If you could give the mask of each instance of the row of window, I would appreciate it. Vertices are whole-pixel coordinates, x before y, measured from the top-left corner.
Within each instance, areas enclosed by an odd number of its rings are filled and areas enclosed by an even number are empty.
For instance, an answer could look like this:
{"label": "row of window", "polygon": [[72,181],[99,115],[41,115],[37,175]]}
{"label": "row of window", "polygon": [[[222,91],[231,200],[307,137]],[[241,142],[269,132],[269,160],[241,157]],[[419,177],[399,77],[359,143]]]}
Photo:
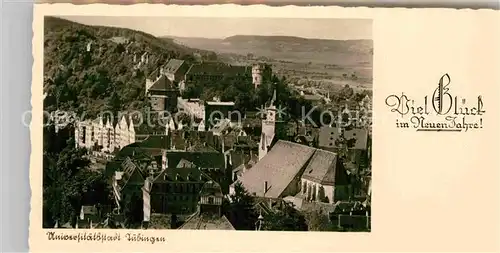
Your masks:
{"label": "row of window", "polygon": [[[194,75],[189,75],[188,77],[188,81],[200,80],[209,81],[218,81],[223,79],[224,77],[223,75],[219,75],[201,74],[198,74]],[[228,77],[241,80],[248,77],[248,75],[241,75],[237,74],[239,75],[230,75],[232,76],[227,75],[226,77]]]}
{"label": "row of window", "polygon": [[161,199],[164,201],[190,201],[195,202],[199,201],[200,197],[195,195],[170,195],[154,194],[160,198],[157,199]]}
{"label": "row of window", "polygon": [[156,184],[152,187],[156,188],[153,190],[156,191],[160,193],[197,193],[201,190],[202,184],[196,183],[165,183],[163,184]]}

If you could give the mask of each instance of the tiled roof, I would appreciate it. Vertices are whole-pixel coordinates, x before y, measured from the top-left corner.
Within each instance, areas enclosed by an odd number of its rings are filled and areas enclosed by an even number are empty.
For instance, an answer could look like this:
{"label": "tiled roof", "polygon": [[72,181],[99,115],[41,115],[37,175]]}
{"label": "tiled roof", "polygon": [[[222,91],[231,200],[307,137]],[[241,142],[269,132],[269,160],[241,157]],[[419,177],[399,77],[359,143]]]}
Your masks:
{"label": "tiled roof", "polygon": [[235,230],[233,226],[225,216],[218,217],[216,216],[212,216],[200,215],[199,213],[195,213],[195,214],[186,220],[186,221],[179,229],[205,230]]}
{"label": "tiled roof", "polygon": [[351,130],[345,131],[344,136],[348,141],[351,139],[355,139],[355,141],[350,148],[363,150],[367,149],[368,135],[368,131],[365,129],[353,129]]}
{"label": "tiled roof", "polygon": [[[258,196],[263,196],[276,198],[281,197],[281,195],[288,185],[306,164],[314,153],[315,149],[310,147],[286,141],[279,140],[265,156],[239,179],[244,186],[251,194],[254,193]],[[264,195],[264,182],[268,182],[268,190]]]}
{"label": "tiled roof", "polygon": [[258,148],[258,144],[256,141],[252,140],[252,137],[250,136],[237,136],[236,139],[236,143],[235,141],[234,145],[241,146],[246,146],[252,148]]}
{"label": "tiled roof", "polygon": [[320,128],[318,141],[318,145],[321,147],[336,147],[336,140],[341,137],[341,133],[340,128],[334,127],[329,127],[325,126]]}
{"label": "tiled roof", "polygon": [[161,91],[165,91],[173,89],[175,89],[175,85],[168,79],[167,79],[165,75],[161,75],[159,79],[155,81],[149,90]]}
{"label": "tiled roof", "polygon": [[[356,128],[354,129],[346,130],[343,134],[345,139],[347,139],[350,148],[355,149],[359,149],[363,150],[367,149],[368,139],[368,131],[365,129]],[[340,128],[334,127],[325,127],[320,128],[319,134],[318,143],[320,147],[337,147],[335,143],[337,139],[341,137]]]}
{"label": "tiled roof", "polygon": [[190,168],[174,167],[172,168],[167,168],[155,177],[153,182],[156,183],[161,182],[168,181],[199,182],[208,181],[212,179],[197,168]]}
{"label": "tiled roof", "polygon": [[173,73],[175,74],[182,66],[185,62],[182,60],[174,59],[170,59],[167,64],[166,64],[164,68],[166,72]]}
{"label": "tiled roof", "polygon": [[317,149],[310,162],[304,172],[302,177],[309,180],[314,181],[323,185],[335,185],[335,179],[337,160],[337,155],[331,152]]}
{"label": "tiled roof", "polygon": [[254,207],[260,208],[263,211],[267,214],[272,213],[283,208],[286,203],[284,200],[277,198],[259,197],[255,197],[254,200]]}
{"label": "tiled roof", "polygon": [[183,159],[187,160],[202,168],[216,168],[225,169],[225,163],[224,154],[217,152],[197,152],[175,151],[167,151],[166,156],[167,154],[167,167],[176,167],[179,162]]}
{"label": "tiled roof", "polygon": [[243,172],[243,170],[245,170],[247,165],[243,163],[241,164],[232,170],[233,175],[235,172],[239,177]]}
{"label": "tiled roof", "polygon": [[195,143],[194,145],[190,146],[187,150],[187,151],[194,152],[202,152],[213,153],[217,153],[218,151],[214,149],[214,148],[205,144],[199,143]]}
{"label": "tiled roof", "polygon": [[188,70],[187,75],[223,75],[227,76],[246,75],[251,74],[252,68],[249,66],[237,66],[229,65],[221,63],[209,62],[204,63],[192,65],[190,69]]}
{"label": "tiled roof", "polygon": [[172,143],[172,147],[178,150],[183,150],[187,149],[191,145],[195,145],[201,143],[201,144],[206,143],[210,146],[213,133],[209,131],[204,132],[184,130],[174,130],[170,132],[170,134]]}
{"label": "tiled roof", "polygon": [[196,165],[191,162],[186,160],[187,159],[181,159],[181,160],[176,167],[179,168],[196,168]]}
{"label": "tiled roof", "polygon": [[142,168],[135,162],[129,157],[126,158],[126,159],[122,161],[121,166],[121,171],[123,172],[121,176],[121,180],[119,181],[119,185],[121,189],[125,188],[128,184],[130,180],[133,183],[143,183],[145,178],[146,178],[146,172],[142,170]]}
{"label": "tiled roof", "polygon": [[326,203],[313,201],[309,202],[310,201],[304,201],[302,202],[301,211],[303,212],[307,212],[318,211],[322,213],[330,213],[334,211],[336,207],[335,208],[335,204]]}
{"label": "tiled roof", "polygon": [[288,196],[284,198],[284,201],[289,203],[293,204],[293,207],[298,210],[301,210],[304,200],[305,199],[294,196]]}
{"label": "tiled roof", "polygon": [[163,149],[167,149],[169,148],[168,141],[169,136],[165,135],[151,135],[137,145],[140,145],[138,146],[144,148]]}

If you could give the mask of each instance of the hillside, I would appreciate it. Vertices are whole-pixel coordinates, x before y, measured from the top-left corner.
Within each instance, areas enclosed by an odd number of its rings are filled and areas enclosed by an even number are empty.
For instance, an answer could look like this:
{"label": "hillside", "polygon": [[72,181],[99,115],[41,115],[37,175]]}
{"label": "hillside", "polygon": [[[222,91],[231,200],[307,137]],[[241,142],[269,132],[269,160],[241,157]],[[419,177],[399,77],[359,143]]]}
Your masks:
{"label": "hillside", "polygon": [[170,40],[160,39],[143,32],[120,28],[95,26],[89,26],[53,17],[47,17],[45,21],[44,34],[44,90],[47,94],[44,104],[45,110],[52,111],[56,109],[76,111],[80,115],[85,114],[91,116],[105,110],[141,110],[149,106],[144,102],[145,84],[145,78],[159,75],[155,70],[172,58],[184,59],[191,64],[201,58],[214,58],[214,52],[199,50],[176,44]]}

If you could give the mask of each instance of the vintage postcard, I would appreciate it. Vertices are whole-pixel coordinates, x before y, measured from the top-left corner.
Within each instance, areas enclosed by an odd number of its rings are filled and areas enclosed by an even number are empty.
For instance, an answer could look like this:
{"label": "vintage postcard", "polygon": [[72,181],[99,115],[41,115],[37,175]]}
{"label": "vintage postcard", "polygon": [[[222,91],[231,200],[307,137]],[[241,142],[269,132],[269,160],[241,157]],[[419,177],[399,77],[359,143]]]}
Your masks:
{"label": "vintage postcard", "polygon": [[35,252],[166,252],[205,252],[460,251],[498,251],[499,172],[498,152],[500,60],[500,12],[491,10],[340,8],[336,7],[284,7],[221,5],[210,6],[70,4],[36,4],[33,24],[32,145],[30,178],[31,184],[30,249]]}

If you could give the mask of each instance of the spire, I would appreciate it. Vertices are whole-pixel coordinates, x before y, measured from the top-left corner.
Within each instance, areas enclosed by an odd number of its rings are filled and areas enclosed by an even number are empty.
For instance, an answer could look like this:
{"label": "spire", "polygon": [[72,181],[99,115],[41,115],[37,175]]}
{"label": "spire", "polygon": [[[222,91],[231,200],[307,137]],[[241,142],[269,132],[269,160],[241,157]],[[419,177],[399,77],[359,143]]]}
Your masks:
{"label": "spire", "polygon": [[273,95],[270,106],[272,106],[276,100],[276,90],[274,90],[273,93]]}
{"label": "spire", "polygon": [[259,231],[261,230],[263,221],[264,219],[262,215],[262,210],[260,210],[259,213],[258,221],[255,223],[257,223],[256,226],[256,230]]}

